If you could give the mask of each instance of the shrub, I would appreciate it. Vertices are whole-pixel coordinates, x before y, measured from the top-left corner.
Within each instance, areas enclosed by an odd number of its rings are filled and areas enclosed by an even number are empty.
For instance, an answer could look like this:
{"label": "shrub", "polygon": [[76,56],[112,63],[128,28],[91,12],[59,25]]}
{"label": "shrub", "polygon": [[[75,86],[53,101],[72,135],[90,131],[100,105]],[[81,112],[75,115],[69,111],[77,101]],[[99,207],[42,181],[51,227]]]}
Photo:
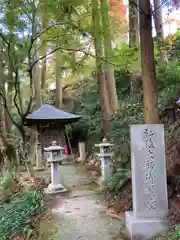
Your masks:
{"label": "shrub", "polygon": [[15,194],[19,191],[20,187],[20,186],[17,181],[14,180],[13,175],[11,172],[7,171],[6,171],[2,173],[0,177],[0,201],[1,203],[5,202],[9,202],[13,196]]}
{"label": "shrub", "polygon": [[173,85],[174,86],[178,86],[180,82],[180,66],[177,62],[174,62],[170,63],[166,66],[161,66],[157,67],[157,71],[158,89],[160,91],[165,89],[165,88]]}
{"label": "shrub", "polygon": [[10,187],[12,185],[13,179],[12,173],[8,171],[4,171],[0,177],[0,187],[5,189]]}
{"label": "shrub", "polygon": [[7,240],[12,238],[13,237],[22,235],[26,235],[26,234],[31,227],[31,220],[32,215],[42,211],[44,204],[44,195],[41,191],[37,190],[30,190],[22,193],[21,197],[13,201],[6,207],[2,210],[1,209],[0,218],[0,239],[3,240]]}
{"label": "shrub", "polygon": [[[117,191],[114,189],[120,189],[121,183],[121,173],[117,172],[117,169],[121,168],[130,169],[130,145],[129,126],[132,124],[140,124],[144,122],[143,115],[143,97],[140,90],[139,94],[131,93],[131,72],[133,68],[128,71],[128,66],[132,65],[131,51],[124,56],[126,51],[124,50],[123,54],[116,56],[121,59],[127,57],[127,67],[120,66],[115,72],[116,80],[116,85],[120,109],[118,113],[110,119],[111,129],[110,141],[114,144],[115,157],[113,161],[113,172],[116,174],[110,178],[109,183],[105,183],[107,191]],[[89,146],[100,141],[103,135],[101,118],[100,113],[100,100],[98,87],[94,80],[89,85],[85,92],[77,97],[80,103],[80,107],[77,113],[83,117],[78,123],[74,125],[74,130],[81,141],[81,139],[88,142],[88,148],[92,150]],[[160,111],[175,102],[177,97],[180,92],[180,65],[176,62],[172,62],[165,66],[157,66],[158,99],[159,107]],[[141,90],[142,87],[142,83],[140,79],[138,83]],[[138,50],[134,57],[138,56]],[[169,132],[169,126],[165,130]],[[77,138],[75,142],[79,142]]]}
{"label": "shrub", "polygon": [[105,180],[104,185],[104,189],[106,193],[107,194],[111,194],[111,196],[118,196],[120,194],[120,190],[128,181],[128,171],[125,169],[118,169],[117,172],[112,175],[111,175]]}
{"label": "shrub", "polygon": [[180,225],[176,225],[176,226],[174,230],[175,231],[170,232],[163,236],[162,236],[154,239],[159,240],[163,239],[172,240],[179,240],[180,238]]}

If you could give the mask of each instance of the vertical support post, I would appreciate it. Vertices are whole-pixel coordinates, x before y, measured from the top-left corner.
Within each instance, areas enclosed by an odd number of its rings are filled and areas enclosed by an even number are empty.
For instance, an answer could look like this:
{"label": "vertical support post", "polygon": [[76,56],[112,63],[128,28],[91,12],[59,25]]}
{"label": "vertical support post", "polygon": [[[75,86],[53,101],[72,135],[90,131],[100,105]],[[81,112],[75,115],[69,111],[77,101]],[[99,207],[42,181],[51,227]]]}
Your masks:
{"label": "vertical support post", "polygon": [[79,142],[78,146],[79,144],[79,159],[81,163],[84,163],[86,159],[85,147],[85,143],[83,142]]}
{"label": "vertical support post", "polygon": [[55,186],[56,185],[60,184],[60,176],[59,165],[59,161],[58,163],[56,162],[51,162],[51,184]]}
{"label": "vertical support post", "polygon": [[36,135],[36,166],[35,170],[44,170],[44,167],[42,163],[42,148],[40,136],[40,131],[38,127]]}
{"label": "vertical support post", "polygon": [[42,156],[41,149],[41,145],[38,141],[37,143],[37,148],[36,152],[37,150],[36,155],[36,166],[37,170],[39,167],[40,169],[42,164],[41,163]]}
{"label": "vertical support post", "polygon": [[111,155],[107,156],[105,156],[104,152],[104,148],[102,148],[100,149],[101,153],[99,154],[103,154],[101,156],[101,165],[102,177],[103,181],[105,181],[110,173],[110,167]]}

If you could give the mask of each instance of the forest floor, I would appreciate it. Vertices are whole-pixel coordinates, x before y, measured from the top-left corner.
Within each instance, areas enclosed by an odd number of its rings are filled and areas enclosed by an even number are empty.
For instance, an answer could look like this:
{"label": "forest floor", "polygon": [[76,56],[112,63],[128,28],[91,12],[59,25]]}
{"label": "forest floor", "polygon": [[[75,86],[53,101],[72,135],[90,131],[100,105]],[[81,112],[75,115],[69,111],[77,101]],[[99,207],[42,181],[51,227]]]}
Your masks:
{"label": "forest floor", "polygon": [[[61,183],[69,190],[68,194],[63,195],[59,195],[53,196],[49,209],[48,213],[40,223],[40,233],[39,240],[102,240],[102,239],[106,240],[125,239],[123,238],[119,238],[118,236],[123,226],[123,221],[116,219],[111,216],[107,214],[106,206],[104,201],[104,197],[101,191],[97,185],[92,182],[92,178],[84,166],[80,165],[69,164],[61,166]],[[50,178],[50,168],[46,172],[40,173],[43,177]]]}

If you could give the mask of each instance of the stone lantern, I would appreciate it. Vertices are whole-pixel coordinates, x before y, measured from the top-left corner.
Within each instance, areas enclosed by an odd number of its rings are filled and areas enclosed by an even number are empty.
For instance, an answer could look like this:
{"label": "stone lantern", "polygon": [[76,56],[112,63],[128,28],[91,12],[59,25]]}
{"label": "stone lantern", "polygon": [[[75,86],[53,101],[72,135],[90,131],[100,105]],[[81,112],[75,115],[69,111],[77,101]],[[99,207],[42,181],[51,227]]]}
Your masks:
{"label": "stone lantern", "polygon": [[64,147],[58,146],[57,145],[56,141],[53,141],[51,146],[47,148],[43,148],[45,149],[43,150],[47,152],[47,160],[51,165],[51,182],[48,187],[45,191],[47,193],[59,193],[67,191],[64,187],[60,182],[60,171],[59,167],[60,163],[62,163],[64,156]]}
{"label": "stone lantern", "polygon": [[100,158],[101,162],[102,181],[106,180],[108,176],[110,173],[110,167],[111,159],[113,155],[112,149],[111,149],[113,145],[112,143],[111,145],[105,137],[100,144],[95,144],[95,147],[99,147],[100,148],[100,152],[101,153],[97,154]]}

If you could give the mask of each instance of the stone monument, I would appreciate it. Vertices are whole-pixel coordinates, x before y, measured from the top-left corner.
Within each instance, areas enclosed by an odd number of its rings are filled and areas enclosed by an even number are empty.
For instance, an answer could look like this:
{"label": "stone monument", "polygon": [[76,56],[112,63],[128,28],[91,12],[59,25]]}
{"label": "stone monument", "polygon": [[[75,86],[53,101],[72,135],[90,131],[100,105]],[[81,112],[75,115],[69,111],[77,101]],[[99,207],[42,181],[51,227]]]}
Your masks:
{"label": "stone monument", "polygon": [[59,193],[66,192],[67,190],[60,182],[60,171],[59,166],[62,162],[64,157],[64,147],[57,146],[57,145],[56,141],[53,141],[51,146],[47,148],[44,148],[44,149],[47,153],[47,161],[51,163],[51,182],[48,187],[48,188],[45,189],[45,192],[51,194],[55,193]]}
{"label": "stone monument", "polygon": [[139,125],[133,125],[130,127],[131,141],[131,156],[132,178],[133,204],[133,212],[126,212],[126,226],[131,239],[132,240],[138,239],[146,240],[144,239],[152,240],[152,238],[158,235],[166,232],[168,228],[168,223],[167,219],[168,211],[167,188],[166,168],[165,157],[164,130],[164,126],[161,124],[141,124]]}
{"label": "stone monument", "polygon": [[101,162],[101,168],[102,178],[102,182],[105,181],[110,173],[110,167],[111,159],[113,155],[112,151],[111,150],[111,146],[112,148],[113,144],[110,144],[105,137],[102,142],[103,143],[97,144],[95,144],[95,147],[99,147],[100,148],[100,152],[101,153],[97,154],[100,158]]}

